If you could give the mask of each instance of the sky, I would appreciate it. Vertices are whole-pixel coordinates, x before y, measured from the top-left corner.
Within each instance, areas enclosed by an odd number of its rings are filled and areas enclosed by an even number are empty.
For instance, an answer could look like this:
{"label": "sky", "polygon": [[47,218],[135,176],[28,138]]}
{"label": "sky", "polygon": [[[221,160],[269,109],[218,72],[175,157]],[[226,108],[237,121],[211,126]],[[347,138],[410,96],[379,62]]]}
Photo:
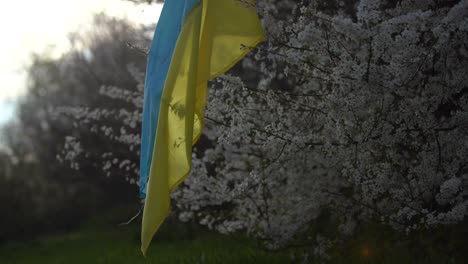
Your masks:
{"label": "sky", "polygon": [[2,36],[0,43],[0,126],[14,117],[15,103],[19,97],[25,94],[25,78],[24,69],[29,64],[32,53],[39,53],[48,52],[54,56],[58,56],[69,48],[68,33],[85,27],[89,27],[94,13],[103,12],[110,16],[126,18],[136,24],[156,24],[161,10],[161,5],[134,4],[129,1],[119,0],[6,0],[0,2],[0,28]]}

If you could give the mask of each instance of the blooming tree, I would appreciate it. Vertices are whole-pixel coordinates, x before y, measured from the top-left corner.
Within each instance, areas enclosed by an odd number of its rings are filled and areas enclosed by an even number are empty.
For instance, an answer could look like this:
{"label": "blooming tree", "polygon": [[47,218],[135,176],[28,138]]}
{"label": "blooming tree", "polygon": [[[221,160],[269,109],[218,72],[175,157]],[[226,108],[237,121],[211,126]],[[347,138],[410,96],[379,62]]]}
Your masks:
{"label": "blooming tree", "polygon": [[[175,210],[182,220],[194,219],[223,233],[245,230],[267,242],[270,247],[281,247],[304,237],[312,223],[326,211],[339,221],[337,228],[344,236],[351,234],[359,223],[376,220],[399,231],[409,232],[459,223],[468,216],[468,111],[468,45],[468,1],[407,0],[315,1],[259,0],[257,8],[262,16],[268,40],[229,75],[222,76],[213,82],[209,90],[205,132],[193,155],[192,175],[173,194]],[[131,93],[118,87],[105,87],[100,91],[105,95],[131,102],[135,108],[131,110],[61,109],[78,119],[88,121],[116,118],[122,121],[122,129],[115,131],[106,127],[95,127],[96,131],[125,144],[138,155],[139,134],[127,134],[125,127],[137,127],[141,121],[140,113],[142,72],[130,67],[140,84],[139,92]],[[104,170],[117,166],[138,173],[137,164],[123,161],[112,162],[108,152],[101,156],[106,159]],[[320,236],[311,238],[317,246],[314,254],[321,255],[332,242]],[[79,153],[81,149],[75,139],[69,138],[67,145]],[[66,154],[65,159],[73,161],[76,156]]]}
{"label": "blooming tree", "polygon": [[178,189],[175,201],[185,212],[182,217],[200,217],[202,222],[223,232],[245,229],[271,242],[273,246],[283,246],[298,236],[327,208],[340,220],[339,230],[344,234],[350,234],[358,222],[374,219],[406,232],[462,222],[468,213],[467,188],[467,108],[468,90],[466,86],[468,70],[467,27],[468,1],[455,1],[443,4],[433,1],[358,1],[352,10],[342,1],[331,2],[336,5],[330,12],[322,1],[304,1],[292,7],[292,16],[283,18],[276,5],[259,0],[259,8],[269,40],[257,53],[254,59],[244,61],[244,67],[263,76],[255,82],[227,74],[211,87],[206,115],[208,120],[206,136],[215,143],[200,155],[195,156],[193,176],[186,181],[187,188]]}

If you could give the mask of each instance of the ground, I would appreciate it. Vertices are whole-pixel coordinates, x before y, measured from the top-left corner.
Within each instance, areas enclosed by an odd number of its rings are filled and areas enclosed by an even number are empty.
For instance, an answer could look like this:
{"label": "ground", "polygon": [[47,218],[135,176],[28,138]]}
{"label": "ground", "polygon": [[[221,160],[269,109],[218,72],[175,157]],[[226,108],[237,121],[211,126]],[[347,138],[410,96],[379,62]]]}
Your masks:
{"label": "ground", "polygon": [[146,259],[140,252],[139,232],[137,224],[131,226],[107,228],[108,229],[86,228],[72,233],[45,237],[25,242],[11,242],[0,246],[0,264],[25,264],[38,263],[57,264],[106,263],[119,264],[156,263],[160,264],[167,263],[278,263],[289,263],[290,259],[286,254],[267,252],[257,247],[254,242],[243,237],[225,236],[205,231],[196,230],[196,235],[190,238],[181,238],[177,235],[173,237],[163,234],[162,239],[156,239],[149,249]]}

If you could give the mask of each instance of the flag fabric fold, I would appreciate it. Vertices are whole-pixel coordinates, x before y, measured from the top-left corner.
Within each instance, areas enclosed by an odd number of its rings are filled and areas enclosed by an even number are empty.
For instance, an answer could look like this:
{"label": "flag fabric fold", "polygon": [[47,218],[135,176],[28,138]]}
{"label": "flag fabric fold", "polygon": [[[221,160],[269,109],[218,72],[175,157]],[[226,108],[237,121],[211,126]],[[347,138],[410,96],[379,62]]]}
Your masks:
{"label": "flag fabric fold", "polygon": [[170,192],[188,176],[191,166],[192,145],[197,141],[202,132],[208,81],[225,72],[241,59],[265,37],[256,13],[253,0],[166,0],[154,37],[149,56],[145,88],[140,169],[140,196],[145,199],[143,215],[141,241],[141,251],[145,254],[154,235],[170,211]]}

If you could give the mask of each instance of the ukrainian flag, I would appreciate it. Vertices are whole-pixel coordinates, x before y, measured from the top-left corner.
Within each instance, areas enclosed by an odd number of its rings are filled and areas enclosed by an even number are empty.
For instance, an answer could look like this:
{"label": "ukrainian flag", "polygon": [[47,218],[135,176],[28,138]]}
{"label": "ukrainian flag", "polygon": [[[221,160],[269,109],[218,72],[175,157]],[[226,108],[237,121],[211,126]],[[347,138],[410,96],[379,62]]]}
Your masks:
{"label": "ukrainian flag", "polygon": [[150,50],[146,76],[140,166],[140,195],[145,201],[141,236],[142,242],[141,251],[145,254],[154,235],[170,211],[170,192],[188,176],[191,166],[192,145],[197,141],[202,132],[204,112],[207,90],[207,82],[225,72],[241,59],[264,38],[263,32],[255,8],[254,0],[166,0],[158,23]]}

